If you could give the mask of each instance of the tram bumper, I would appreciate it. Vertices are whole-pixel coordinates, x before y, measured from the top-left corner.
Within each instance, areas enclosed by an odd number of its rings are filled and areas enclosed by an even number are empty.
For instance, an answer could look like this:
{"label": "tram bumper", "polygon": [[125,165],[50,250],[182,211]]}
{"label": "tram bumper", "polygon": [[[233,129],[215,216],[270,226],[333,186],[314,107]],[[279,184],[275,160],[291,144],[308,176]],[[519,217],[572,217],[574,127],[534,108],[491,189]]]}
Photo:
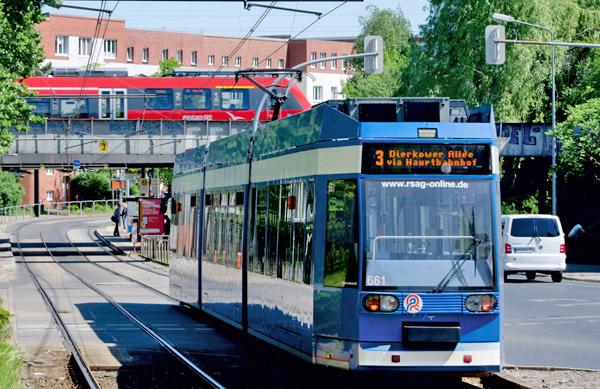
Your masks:
{"label": "tram bumper", "polygon": [[357,347],[357,357],[354,364],[351,368],[359,370],[367,370],[381,368],[393,368],[398,370],[415,371],[423,370],[436,371],[469,371],[488,372],[500,370],[500,342],[470,343],[457,343],[450,349],[408,349],[400,343],[388,343],[358,342]]}

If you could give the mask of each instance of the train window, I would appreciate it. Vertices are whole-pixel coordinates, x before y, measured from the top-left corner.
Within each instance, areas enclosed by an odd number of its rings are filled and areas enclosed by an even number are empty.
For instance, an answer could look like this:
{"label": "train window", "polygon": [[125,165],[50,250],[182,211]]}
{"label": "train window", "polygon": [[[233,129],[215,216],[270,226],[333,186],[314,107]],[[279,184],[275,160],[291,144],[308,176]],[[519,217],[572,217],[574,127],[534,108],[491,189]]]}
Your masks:
{"label": "train window", "polygon": [[238,90],[221,90],[220,97],[221,95],[221,108],[231,110],[243,110],[248,109],[249,103],[249,93],[247,89]]}
{"label": "train window", "polygon": [[87,99],[72,99],[60,99],[59,107],[60,109],[60,117],[67,118],[83,118],[88,117]]}
{"label": "train window", "polygon": [[266,229],[267,213],[268,187],[262,187],[257,189],[256,202],[256,215],[254,239],[254,244],[256,248],[254,252],[254,258],[252,267],[254,272],[259,273],[264,273],[266,254]]}
{"label": "train window", "polygon": [[28,103],[29,104],[34,106],[34,114],[42,116],[50,117],[51,115],[51,100],[49,99],[33,98],[28,98],[30,99],[26,99]]}
{"label": "train window", "polygon": [[272,276],[277,276],[277,248],[278,232],[279,210],[279,205],[280,185],[275,185],[268,188],[268,193],[267,230],[267,253],[265,274]]}
{"label": "train window", "polygon": [[277,276],[286,279],[291,279],[292,246],[291,241],[292,234],[291,232],[292,218],[293,210],[289,209],[288,197],[292,196],[291,189],[291,184],[283,184],[281,188],[278,205],[279,211],[280,209],[278,224],[278,242],[277,247],[278,257]]}
{"label": "train window", "polygon": [[341,287],[357,287],[358,265],[357,259],[358,241],[357,211],[356,180],[348,180],[337,179],[328,181],[328,195],[325,254],[324,275],[324,286]]}
{"label": "train window", "polygon": [[302,280],[306,285],[311,283],[312,253],[312,240],[314,221],[314,182],[308,182],[306,185],[306,202],[304,203],[305,207],[304,211],[305,217],[305,235],[304,258]]}
{"label": "train window", "polygon": [[211,105],[211,98],[210,89],[195,89],[187,88],[183,90],[183,109],[188,110],[199,110],[210,109]]}
{"label": "train window", "polygon": [[147,97],[145,104],[145,109],[160,110],[169,110],[173,109],[173,89],[165,89],[149,88],[145,89],[144,93],[150,95],[154,95],[154,97]]}

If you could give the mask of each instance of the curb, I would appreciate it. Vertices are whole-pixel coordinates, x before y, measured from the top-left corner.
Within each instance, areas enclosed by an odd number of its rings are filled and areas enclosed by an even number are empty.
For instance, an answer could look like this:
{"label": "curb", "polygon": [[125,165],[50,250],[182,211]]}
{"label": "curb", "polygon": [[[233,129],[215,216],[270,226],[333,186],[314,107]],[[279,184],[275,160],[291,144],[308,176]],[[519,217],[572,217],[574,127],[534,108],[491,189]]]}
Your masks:
{"label": "curb", "polygon": [[120,248],[116,246],[111,242],[109,241],[96,230],[95,230],[93,234],[112,250],[115,254],[120,255],[127,255],[125,251],[124,251]]}
{"label": "curb", "polygon": [[563,274],[563,279],[568,280],[578,281],[585,282],[600,283],[600,279],[581,279],[583,278],[569,276],[564,273]]}
{"label": "curb", "polygon": [[536,366],[518,365],[520,366],[512,365],[504,365],[503,368],[507,370],[526,370],[549,371],[578,371],[589,372],[600,373],[600,369],[580,368],[567,367],[553,366]]}

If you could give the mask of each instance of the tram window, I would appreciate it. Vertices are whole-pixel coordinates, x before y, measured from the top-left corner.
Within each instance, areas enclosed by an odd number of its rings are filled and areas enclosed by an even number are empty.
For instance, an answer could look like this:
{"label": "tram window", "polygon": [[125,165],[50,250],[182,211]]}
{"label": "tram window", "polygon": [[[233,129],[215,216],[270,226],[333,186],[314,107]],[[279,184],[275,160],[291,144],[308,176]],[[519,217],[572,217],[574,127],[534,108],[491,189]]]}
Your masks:
{"label": "tram window", "polygon": [[358,230],[357,221],[357,202],[356,189],[357,185],[355,180],[347,180],[337,179],[328,181],[328,195],[325,254],[324,275],[324,285],[335,287],[357,287],[358,264],[357,259]]}
{"label": "tram window", "polygon": [[291,225],[292,211],[288,206],[288,198],[291,194],[291,184],[281,185],[278,208],[280,209],[277,228],[278,233],[277,256],[278,256],[277,271],[278,278],[291,279],[291,253],[292,249],[291,242]]}
{"label": "tram window", "polygon": [[253,271],[257,273],[264,273],[266,252],[266,233],[267,211],[268,187],[262,187],[257,189],[255,231],[255,243],[256,249],[253,264]]}
{"label": "tram window", "polygon": [[267,240],[267,253],[265,274],[272,276],[277,276],[277,248],[279,212],[279,201],[280,185],[275,185],[268,188],[267,235],[266,242]]}
{"label": "tram window", "polygon": [[249,95],[248,90],[222,90],[220,94],[221,98],[221,108],[231,110],[243,110],[248,109],[249,103]]}
{"label": "tram window", "polygon": [[146,109],[161,110],[169,110],[173,109],[173,89],[164,89],[148,88],[150,89],[145,89],[144,93],[150,95],[154,95],[154,97],[146,97],[145,107]]}
{"label": "tram window", "polygon": [[187,88],[183,90],[183,109],[188,110],[199,110],[210,109],[210,104],[211,98],[210,93],[210,89],[195,89]]}
{"label": "tram window", "polygon": [[311,284],[312,252],[312,241],[314,218],[314,182],[308,182],[306,185],[305,221],[305,234],[304,257],[302,280],[305,284]]}
{"label": "tram window", "polygon": [[29,99],[26,99],[28,103],[29,104],[34,106],[34,114],[42,116],[50,117],[51,115],[51,100],[49,99],[40,99],[33,98]]}

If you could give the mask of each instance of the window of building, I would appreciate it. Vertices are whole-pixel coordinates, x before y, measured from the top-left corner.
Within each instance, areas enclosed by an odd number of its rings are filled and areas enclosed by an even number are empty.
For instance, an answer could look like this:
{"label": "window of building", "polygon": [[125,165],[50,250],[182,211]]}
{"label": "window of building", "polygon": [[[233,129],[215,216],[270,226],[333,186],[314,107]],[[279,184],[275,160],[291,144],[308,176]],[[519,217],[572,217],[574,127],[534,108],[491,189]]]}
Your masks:
{"label": "window of building", "polygon": [[212,65],[211,66],[215,64],[215,55],[209,55],[208,58],[208,65]]}
{"label": "window of building", "polygon": [[[319,63],[320,70],[321,69],[325,69],[326,67],[326,62],[323,62]],[[320,53],[320,59],[324,59],[328,57],[327,56],[326,53]]]}
{"label": "window of building", "polygon": [[322,86],[313,86],[313,100],[316,101],[321,101],[323,97],[323,90]]}
{"label": "window of building", "polygon": [[279,59],[278,62],[278,67],[279,69],[283,69],[285,64],[285,63],[284,59]]}
{"label": "window of building", "polygon": [[127,47],[127,61],[129,62],[133,62],[134,54],[134,47]]}
{"label": "window of building", "polygon": [[185,88],[183,91],[183,108],[186,110],[195,110],[210,109],[211,96],[210,89],[200,89]]}
{"label": "window of building", "polygon": [[358,279],[358,262],[357,255],[358,237],[356,181],[352,180],[335,179],[328,182],[328,195],[324,273],[324,286],[339,287],[356,287]]}
{"label": "window of building", "polygon": [[[317,59],[317,53],[315,52],[311,52],[310,55],[310,60],[313,61]],[[311,64],[310,66],[311,68],[315,68],[316,66],[316,64]]]}
{"label": "window of building", "polygon": [[227,56],[222,56],[222,64],[223,66],[227,66],[228,65],[229,57]]}
{"label": "window of building", "polygon": [[164,60],[168,59],[169,57],[169,53],[168,49],[163,49],[161,55],[161,59]]}
{"label": "window of building", "polygon": [[153,97],[146,98],[145,109],[162,110],[169,110],[173,109],[173,89],[165,89],[149,88],[144,90],[144,93],[148,95],[153,95]]}
{"label": "window of building", "polygon": [[242,61],[242,57],[239,57],[239,56],[235,58],[235,66],[237,67],[241,67]]}
{"label": "window of building", "polygon": [[334,87],[331,87],[331,97],[332,99],[336,99],[338,94],[338,88],[336,86],[332,86]]}
{"label": "window of building", "polygon": [[58,55],[67,55],[68,53],[68,36],[58,35],[55,38],[55,54]]}
{"label": "window of building", "polygon": [[104,48],[104,57],[107,58],[116,58],[117,48],[117,41],[115,40],[104,40],[103,44]]}
{"label": "window of building", "polygon": [[[336,69],[337,65],[337,61],[338,60],[334,59],[331,62],[331,69],[334,70]],[[335,58],[337,57],[337,53],[332,53],[331,56],[333,58]]]}
{"label": "window of building", "polygon": [[52,176],[54,173],[54,169],[46,169],[46,175],[48,176]]}
{"label": "window of building", "polygon": [[79,55],[85,55],[89,56],[91,54],[92,38],[81,38],[80,36],[79,41],[79,52],[78,50]]}
{"label": "window of building", "polygon": [[258,67],[259,62],[259,58],[257,57],[253,57],[252,60],[252,67],[254,68]]}
{"label": "window of building", "polygon": [[181,64],[183,64],[183,50],[178,50],[176,56],[177,54],[177,61]]}
{"label": "window of building", "polygon": [[46,191],[46,200],[49,201],[53,201],[53,191]]}
{"label": "window of building", "polygon": [[190,62],[192,66],[196,66],[197,64],[197,51],[192,51],[191,54],[191,60]]}
{"label": "window of building", "polygon": [[271,68],[272,62],[271,58],[267,58],[265,61],[265,68]]}
{"label": "window of building", "polygon": [[143,48],[143,55],[142,62],[144,63],[148,63],[149,59],[149,48]]}

